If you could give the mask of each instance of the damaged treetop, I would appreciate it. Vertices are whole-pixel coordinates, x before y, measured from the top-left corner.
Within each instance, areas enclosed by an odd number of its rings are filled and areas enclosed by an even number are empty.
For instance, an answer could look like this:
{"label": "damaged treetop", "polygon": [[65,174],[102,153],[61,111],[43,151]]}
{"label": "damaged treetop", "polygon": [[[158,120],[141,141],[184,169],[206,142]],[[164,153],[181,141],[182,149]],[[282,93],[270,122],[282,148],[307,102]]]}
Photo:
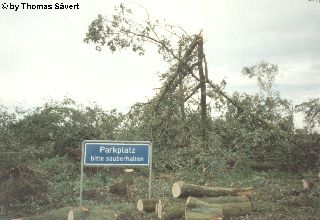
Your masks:
{"label": "damaged treetop", "polygon": [[[189,35],[180,27],[160,23],[159,20],[152,20],[149,14],[144,8],[140,7],[145,13],[145,19],[136,23],[137,18],[133,19],[132,10],[127,8],[122,3],[120,6],[115,8],[115,14],[110,18],[99,15],[97,19],[92,22],[84,40],[87,43],[92,42],[96,45],[96,49],[100,51],[102,46],[107,46],[113,52],[120,50],[131,48],[132,50],[140,55],[144,55],[146,43],[150,43],[157,46],[159,52],[170,66],[168,73],[164,74],[165,81],[157,96],[152,99],[148,104],[152,105],[155,117],[160,110],[161,105],[167,97],[176,98],[180,103],[180,107],[182,118],[185,115],[184,110],[185,103],[200,89],[201,133],[203,144],[206,145],[207,139],[207,96],[212,97],[214,93],[222,97],[236,107],[240,112],[257,120],[263,125],[270,126],[268,122],[253,114],[248,112],[222,90],[222,86],[213,83],[209,78],[208,67],[204,50],[204,43],[202,29],[199,34]],[[210,90],[206,89],[208,85]]]}

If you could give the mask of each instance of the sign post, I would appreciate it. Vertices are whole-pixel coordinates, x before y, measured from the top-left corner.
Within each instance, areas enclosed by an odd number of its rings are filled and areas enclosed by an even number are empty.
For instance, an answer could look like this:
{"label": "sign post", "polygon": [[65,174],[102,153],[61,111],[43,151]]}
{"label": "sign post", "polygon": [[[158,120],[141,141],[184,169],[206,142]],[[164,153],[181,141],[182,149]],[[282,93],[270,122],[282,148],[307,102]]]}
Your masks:
{"label": "sign post", "polygon": [[151,142],[143,141],[111,141],[91,140],[87,140],[82,143],[81,169],[80,190],[80,206],[82,206],[83,179],[83,170],[84,166],[149,166],[149,199],[151,199],[151,190],[152,186],[151,182],[152,176],[152,146]]}

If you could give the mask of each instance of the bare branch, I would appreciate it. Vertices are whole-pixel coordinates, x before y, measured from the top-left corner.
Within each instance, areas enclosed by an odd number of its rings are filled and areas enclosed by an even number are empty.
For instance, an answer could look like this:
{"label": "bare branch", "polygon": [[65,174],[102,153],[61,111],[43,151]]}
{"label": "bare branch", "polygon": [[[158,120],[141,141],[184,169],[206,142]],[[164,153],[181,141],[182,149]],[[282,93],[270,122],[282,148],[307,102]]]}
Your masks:
{"label": "bare branch", "polygon": [[184,103],[185,102],[191,98],[199,89],[201,86],[200,82],[194,89],[193,87],[193,89],[189,95],[184,99]]}

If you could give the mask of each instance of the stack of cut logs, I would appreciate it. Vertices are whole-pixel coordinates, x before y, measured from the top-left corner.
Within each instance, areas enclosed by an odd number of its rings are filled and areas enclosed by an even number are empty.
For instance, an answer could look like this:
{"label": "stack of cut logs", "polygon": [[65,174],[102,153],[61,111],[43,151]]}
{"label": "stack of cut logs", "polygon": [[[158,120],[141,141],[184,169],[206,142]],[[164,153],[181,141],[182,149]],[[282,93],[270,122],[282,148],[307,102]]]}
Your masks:
{"label": "stack of cut logs", "polygon": [[170,203],[177,203],[177,205],[169,207],[165,204],[163,200],[139,200],[137,204],[138,210],[143,212],[155,212],[159,219],[166,220],[174,220],[178,219],[193,220],[214,220],[223,219],[223,217],[232,217],[249,215],[252,211],[251,197],[254,192],[254,188],[250,187],[246,188],[233,188],[211,187],[189,184],[180,181],[174,183],[172,187],[172,193],[174,200]]}

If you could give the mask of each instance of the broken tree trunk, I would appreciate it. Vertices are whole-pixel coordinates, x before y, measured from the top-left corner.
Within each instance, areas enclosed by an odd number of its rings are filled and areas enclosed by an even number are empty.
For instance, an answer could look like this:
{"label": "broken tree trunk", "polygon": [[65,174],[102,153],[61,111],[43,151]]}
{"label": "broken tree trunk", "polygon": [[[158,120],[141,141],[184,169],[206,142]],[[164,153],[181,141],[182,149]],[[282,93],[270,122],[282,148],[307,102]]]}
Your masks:
{"label": "broken tree trunk", "polygon": [[156,200],[145,200],[139,199],[137,203],[137,209],[142,212],[144,211],[145,212],[155,212],[156,205],[158,201]]}
{"label": "broken tree trunk", "polygon": [[172,194],[174,198],[179,198],[191,196],[200,197],[211,197],[226,196],[230,195],[234,196],[241,195],[245,195],[249,197],[251,197],[254,191],[254,187],[242,188],[231,188],[213,187],[209,187],[191,184],[188,184],[181,181],[178,181],[173,184],[172,190]]}
{"label": "broken tree trunk", "polygon": [[[187,208],[190,207],[190,208],[199,207],[203,207],[220,206],[224,217],[231,217],[244,216],[250,214],[252,211],[252,207],[251,203],[248,198],[239,196],[234,196],[237,198],[231,198],[231,196],[227,196],[229,197],[220,197],[209,199],[209,198],[204,201],[200,199],[192,197],[188,197],[187,204]],[[209,203],[208,201],[212,202],[213,203]]]}
{"label": "broken tree trunk", "polygon": [[201,125],[202,141],[206,147],[207,136],[206,138],[206,135],[207,131],[206,127],[207,121],[207,114],[206,95],[206,79],[203,68],[203,61],[204,57],[203,46],[203,39],[202,35],[200,35],[198,43],[198,67],[200,83],[201,95],[200,105],[201,107]]}
{"label": "broken tree trunk", "polygon": [[[188,64],[191,58],[191,55],[194,50],[198,44],[199,36],[201,35],[196,35],[198,36],[195,36],[189,47],[186,51],[182,59],[178,57],[174,57],[178,60],[178,64],[176,72],[166,81],[160,92],[156,101],[155,109],[158,109],[161,102],[167,93],[167,92],[171,92],[173,89],[174,91],[178,84],[179,86],[179,81],[181,80],[192,70]],[[182,76],[177,80],[179,73],[182,73]]]}

